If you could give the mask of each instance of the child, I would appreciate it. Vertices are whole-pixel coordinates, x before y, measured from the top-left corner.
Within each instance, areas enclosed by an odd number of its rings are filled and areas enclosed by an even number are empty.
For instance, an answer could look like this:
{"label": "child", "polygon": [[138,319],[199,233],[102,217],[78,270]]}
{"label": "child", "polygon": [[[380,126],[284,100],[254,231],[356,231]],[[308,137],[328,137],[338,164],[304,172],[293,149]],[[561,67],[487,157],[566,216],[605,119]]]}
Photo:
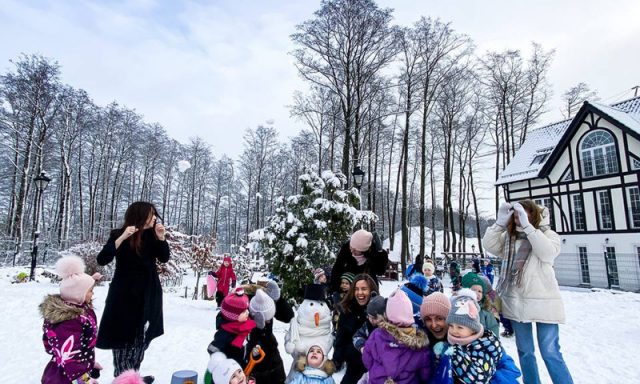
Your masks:
{"label": "child", "polygon": [[415,318],[419,319],[420,306],[421,306],[425,292],[427,288],[427,279],[421,274],[415,274],[410,277],[408,282],[399,288],[407,295],[410,300],[412,304],[413,312]]}
{"label": "child", "polygon": [[349,272],[345,272],[341,277],[340,290],[339,292],[334,292],[332,296],[333,306],[333,316],[332,321],[334,329],[336,329],[337,323],[339,318],[340,308],[340,304],[343,299],[347,293],[351,288],[355,275]]}
{"label": "child", "polygon": [[472,272],[469,272],[462,277],[462,289],[456,293],[459,295],[469,295],[479,303],[480,307],[480,321],[484,328],[485,329],[489,330],[499,337],[499,324],[498,320],[491,312],[490,304],[488,299],[485,299],[485,295],[488,291],[487,283],[477,274]]}
{"label": "child", "polygon": [[381,322],[385,320],[385,312],[387,299],[372,291],[371,297],[366,309],[367,315],[367,319],[361,328],[353,335],[353,343],[355,348],[362,353],[365,344],[370,335],[373,331]]}
{"label": "child", "polygon": [[56,264],[57,273],[62,279],[60,286],[60,294],[48,295],[40,305],[40,311],[44,319],[43,330],[43,340],[45,351],[53,356],[45,368],[42,378],[42,383],[69,384],[78,380],[87,383],[95,383],[94,379],[99,377],[99,370],[101,366],[95,362],[95,347],[97,336],[97,322],[95,313],[92,306],[93,288],[96,281],[102,277],[98,272],[91,276],[85,273],[85,264],[78,256],[68,256],[60,259]]}
{"label": "child", "polygon": [[244,359],[244,350],[243,346],[244,342],[256,324],[253,320],[249,319],[249,300],[242,288],[239,288],[223,299],[221,309],[216,319],[216,332],[212,341],[208,349],[209,353],[222,352],[228,357],[234,360],[239,364],[242,364]]}
{"label": "child", "polygon": [[278,349],[278,343],[273,333],[273,320],[276,310],[275,303],[263,290],[259,289],[250,301],[249,310],[252,317],[256,323],[256,327],[251,332],[247,340],[245,366],[248,365],[250,358],[258,359],[260,354],[257,348],[259,348],[263,351],[265,356],[263,360],[255,366],[251,373],[257,384],[274,383],[284,383],[286,376],[283,362]]}
{"label": "child", "polygon": [[362,360],[365,366],[369,371],[369,383],[384,383],[388,382],[399,383],[423,383],[429,380],[431,373],[432,357],[427,336],[423,331],[413,327],[414,322],[412,305],[409,299],[402,290],[397,290],[387,299],[386,311],[387,321],[380,323],[378,329],[374,330],[365,344],[362,356]]}
{"label": "child", "polygon": [[204,384],[247,384],[247,379],[243,371],[240,366],[235,360],[227,358],[224,353],[216,352],[211,355],[204,378]]}
{"label": "child", "polygon": [[220,267],[216,272],[210,271],[209,274],[217,279],[216,302],[219,308],[220,307],[222,300],[228,295],[230,288],[235,288],[236,284],[236,276],[234,272],[230,255],[225,254],[222,265]]}
{"label": "child", "polygon": [[327,280],[325,272],[323,268],[317,268],[313,270],[314,278],[314,284],[327,284]]}
{"label": "child", "polygon": [[450,263],[449,270],[450,278],[452,286],[452,291],[456,291],[460,289],[461,287],[461,271],[460,267],[457,262],[453,261]]}
{"label": "child", "polygon": [[438,277],[434,275],[435,271],[435,267],[433,263],[429,262],[426,262],[423,267],[423,273],[427,281],[427,285],[426,296],[427,296],[435,292],[443,292],[443,286],[441,281]]}
{"label": "child", "polygon": [[327,358],[327,348],[319,345],[313,345],[308,349],[306,356],[300,356],[297,360],[295,366],[296,371],[293,376],[291,382],[293,384],[335,384],[335,380],[331,377],[335,370],[333,363]]}
{"label": "child", "polygon": [[498,364],[503,356],[503,348],[497,336],[484,328],[480,322],[479,313],[480,309],[476,301],[470,297],[463,295],[452,298],[452,306],[447,319],[448,327],[448,342],[452,345],[451,355],[454,383],[489,383],[496,371]]}
{"label": "child", "polygon": [[493,285],[494,279],[494,268],[492,264],[490,259],[487,259],[484,261],[484,265],[482,269],[483,274],[488,278],[491,284],[492,285]]}

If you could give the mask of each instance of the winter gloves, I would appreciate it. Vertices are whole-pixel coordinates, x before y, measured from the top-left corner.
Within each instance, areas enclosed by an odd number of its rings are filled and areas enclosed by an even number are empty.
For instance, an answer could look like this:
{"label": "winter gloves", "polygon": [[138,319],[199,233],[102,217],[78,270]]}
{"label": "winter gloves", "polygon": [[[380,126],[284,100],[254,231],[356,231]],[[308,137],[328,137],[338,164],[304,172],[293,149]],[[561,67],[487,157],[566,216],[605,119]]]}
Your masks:
{"label": "winter gloves", "polygon": [[500,206],[498,210],[496,221],[495,223],[500,226],[504,228],[507,225],[513,214],[512,206],[510,203],[504,202],[500,205]]}
{"label": "winter gloves", "polygon": [[520,227],[524,229],[530,226],[530,224],[527,213],[523,206],[519,203],[515,203],[513,207],[514,210],[518,216],[518,218],[520,222]]}

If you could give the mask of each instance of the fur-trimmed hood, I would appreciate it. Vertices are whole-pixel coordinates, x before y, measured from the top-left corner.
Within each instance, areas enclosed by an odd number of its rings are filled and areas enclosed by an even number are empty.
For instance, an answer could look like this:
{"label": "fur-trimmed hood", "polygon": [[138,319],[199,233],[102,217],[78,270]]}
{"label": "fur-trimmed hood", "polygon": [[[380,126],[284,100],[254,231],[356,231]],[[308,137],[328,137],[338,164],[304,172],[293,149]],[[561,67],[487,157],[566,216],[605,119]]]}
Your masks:
{"label": "fur-trimmed hood", "polygon": [[[323,364],[318,370],[322,371],[326,373],[328,377],[332,376],[336,371],[335,364],[330,360],[326,360]],[[305,370],[307,362],[306,361],[306,356],[299,356],[296,363],[295,367],[297,371],[302,372]]]}
{"label": "fur-trimmed hood", "polygon": [[[43,318],[53,324],[55,324],[76,318],[83,314],[85,311],[85,306],[78,306],[64,301],[59,294],[51,294],[46,296],[43,302],[38,307]],[[91,309],[91,303],[87,304]]]}
{"label": "fur-trimmed hood", "polygon": [[429,342],[428,337],[425,332],[414,327],[402,328],[386,321],[382,321],[378,326],[379,328],[383,329],[400,343],[407,346],[411,349],[418,350],[429,346]]}
{"label": "fur-trimmed hood", "polygon": [[265,290],[265,288],[258,284],[251,283],[249,284],[245,284],[241,286],[244,290],[245,294],[250,297],[253,297],[259,289]]}

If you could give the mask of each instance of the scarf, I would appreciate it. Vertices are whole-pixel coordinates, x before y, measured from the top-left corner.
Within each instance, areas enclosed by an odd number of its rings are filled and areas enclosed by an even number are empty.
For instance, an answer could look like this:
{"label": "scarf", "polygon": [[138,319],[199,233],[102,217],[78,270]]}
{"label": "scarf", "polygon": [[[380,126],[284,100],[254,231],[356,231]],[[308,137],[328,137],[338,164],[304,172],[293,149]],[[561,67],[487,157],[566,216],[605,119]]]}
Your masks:
{"label": "scarf", "polygon": [[246,321],[241,323],[236,321],[225,323],[221,325],[221,328],[226,331],[236,335],[236,336],[231,343],[234,347],[238,348],[242,348],[244,341],[250,333],[252,329],[256,328],[256,323],[250,319]]}
{"label": "scarf", "polygon": [[366,261],[366,256],[362,255],[358,255],[358,256],[352,254],[353,257],[356,261],[358,266],[362,266]]}
{"label": "scarf", "polygon": [[[532,247],[524,232],[518,231],[516,235],[507,237],[504,249],[506,253],[503,263],[503,269],[504,273],[501,274],[497,289],[500,294],[505,292],[514,284],[519,287],[521,286],[524,267],[532,251]],[[516,251],[516,245],[519,239],[520,243]]]}

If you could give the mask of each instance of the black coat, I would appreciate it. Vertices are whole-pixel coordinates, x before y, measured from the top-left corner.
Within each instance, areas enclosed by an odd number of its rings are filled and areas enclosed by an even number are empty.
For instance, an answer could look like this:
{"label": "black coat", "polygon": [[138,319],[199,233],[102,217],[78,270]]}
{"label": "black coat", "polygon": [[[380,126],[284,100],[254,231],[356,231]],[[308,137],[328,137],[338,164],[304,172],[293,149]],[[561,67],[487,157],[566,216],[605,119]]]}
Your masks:
{"label": "black coat", "polygon": [[388,264],[388,255],[387,251],[383,250],[376,240],[364,255],[367,259],[363,265],[359,266],[351,253],[349,240],[342,246],[333,266],[331,274],[331,292],[340,292],[341,276],[345,273],[350,272],[356,275],[363,273],[369,274],[376,282],[379,286],[377,275],[384,275]]}
{"label": "black coat", "polygon": [[338,365],[347,364],[347,369],[341,383],[346,384],[353,383],[355,384],[366,371],[362,359],[361,352],[355,348],[353,341],[353,337],[366,321],[366,306],[360,306],[354,298],[351,303],[349,312],[341,311],[338,322],[336,337],[334,343],[334,351],[333,360]]}
{"label": "black coat", "polygon": [[150,341],[164,333],[163,324],[162,289],[156,267],[156,260],[163,263],[169,261],[170,251],[167,242],[157,240],[152,228],[145,230],[142,235],[142,247],[139,255],[132,249],[128,240],[123,241],[119,248],[115,248],[115,240],[124,232],[120,229],[112,231],[109,239],[97,257],[98,265],[108,265],[115,257],[116,263],[113,279],[110,284],[105,306],[99,328],[96,347],[103,349],[114,349],[132,345],[137,336],[143,333],[145,325],[148,321],[148,326],[145,336],[145,341]]}
{"label": "black coat", "polygon": [[273,334],[273,321],[269,321],[266,325],[264,329],[254,328],[247,339],[246,350],[245,367],[249,362],[249,358],[254,347],[259,345],[266,354],[263,361],[254,366],[253,370],[250,375],[255,378],[257,384],[284,383],[286,379],[285,371],[283,361],[279,353],[277,340]]}

